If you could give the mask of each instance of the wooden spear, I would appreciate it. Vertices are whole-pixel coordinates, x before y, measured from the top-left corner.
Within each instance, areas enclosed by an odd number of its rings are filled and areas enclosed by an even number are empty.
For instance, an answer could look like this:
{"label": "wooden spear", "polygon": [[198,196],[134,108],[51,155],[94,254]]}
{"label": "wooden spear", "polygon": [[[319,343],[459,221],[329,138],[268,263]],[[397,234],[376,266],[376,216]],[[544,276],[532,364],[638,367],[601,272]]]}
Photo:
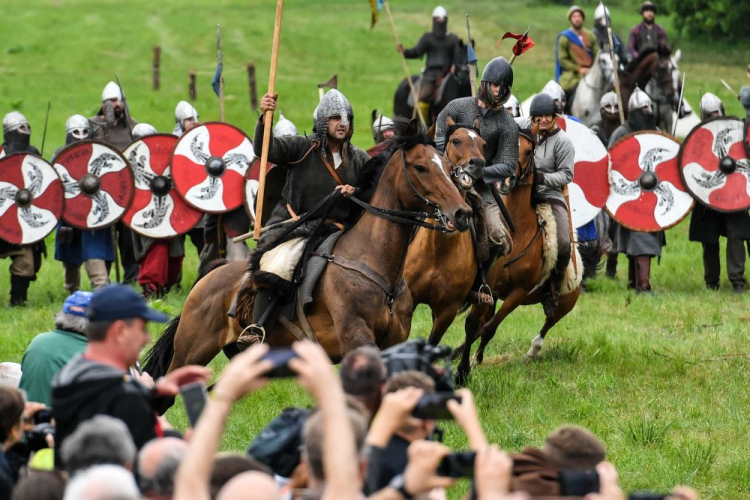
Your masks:
{"label": "wooden spear", "polygon": [[[260,237],[260,233],[262,217],[263,205],[268,158],[268,154],[270,142],[273,118],[273,111],[269,110],[264,113],[264,132],[262,144],[259,177],[259,183],[256,202],[256,215],[254,227],[254,234],[253,238],[257,241]],[[282,20],[283,0],[277,0],[276,15],[275,20],[269,79],[269,86],[268,93],[272,95],[274,94],[278,58],[281,24]]]}
{"label": "wooden spear", "polygon": [[[414,100],[415,108],[417,108],[417,114],[422,124],[427,127],[425,119],[422,115],[421,110],[419,107],[419,97],[417,94],[411,78],[410,72],[404,54],[399,51],[403,68],[405,73],[407,82]],[[398,48],[401,44],[396,29],[392,14],[387,0],[383,0],[383,4],[390,22],[391,29]]]}
{"label": "wooden spear", "polygon": [[[471,89],[471,96],[476,98],[476,69],[477,65],[476,62],[469,62],[469,73]],[[472,44],[472,40],[470,31],[469,14],[465,14],[466,20],[467,35],[468,37],[467,47],[470,47]]]}

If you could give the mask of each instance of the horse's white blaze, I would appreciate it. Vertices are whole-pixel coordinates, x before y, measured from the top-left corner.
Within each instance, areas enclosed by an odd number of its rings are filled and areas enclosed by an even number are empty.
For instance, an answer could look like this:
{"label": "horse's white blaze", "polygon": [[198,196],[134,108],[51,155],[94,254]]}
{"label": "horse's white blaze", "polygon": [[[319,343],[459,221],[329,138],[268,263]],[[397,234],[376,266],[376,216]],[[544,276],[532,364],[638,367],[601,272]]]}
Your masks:
{"label": "horse's white blaze", "polygon": [[438,170],[447,178],[449,179],[447,174],[444,169],[443,166],[440,156],[436,153],[434,153],[434,155],[432,159],[433,164],[434,163],[438,166]]}
{"label": "horse's white blaze", "polygon": [[474,131],[469,130],[468,133],[468,134],[473,141],[476,139],[477,135]]}

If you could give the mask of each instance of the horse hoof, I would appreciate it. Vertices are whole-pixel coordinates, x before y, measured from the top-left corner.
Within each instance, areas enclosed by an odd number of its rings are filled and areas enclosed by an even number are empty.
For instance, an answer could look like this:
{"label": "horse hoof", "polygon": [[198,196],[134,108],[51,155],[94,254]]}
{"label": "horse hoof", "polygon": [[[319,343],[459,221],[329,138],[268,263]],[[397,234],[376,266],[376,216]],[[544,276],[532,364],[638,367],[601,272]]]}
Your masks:
{"label": "horse hoof", "polygon": [[539,336],[537,336],[532,342],[531,346],[529,350],[526,355],[527,358],[532,359],[538,357],[540,351],[543,349],[544,339]]}
{"label": "horse hoof", "polygon": [[462,356],[464,350],[464,346],[462,345],[453,350],[450,357],[451,361],[454,361],[458,359]]}
{"label": "horse hoof", "polygon": [[473,361],[473,363],[475,366],[480,365],[483,363],[483,352],[478,351],[475,355]]}
{"label": "horse hoof", "polygon": [[467,384],[469,376],[469,372],[465,372],[461,370],[458,370],[455,377],[455,383],[457,387],[463,387]]}

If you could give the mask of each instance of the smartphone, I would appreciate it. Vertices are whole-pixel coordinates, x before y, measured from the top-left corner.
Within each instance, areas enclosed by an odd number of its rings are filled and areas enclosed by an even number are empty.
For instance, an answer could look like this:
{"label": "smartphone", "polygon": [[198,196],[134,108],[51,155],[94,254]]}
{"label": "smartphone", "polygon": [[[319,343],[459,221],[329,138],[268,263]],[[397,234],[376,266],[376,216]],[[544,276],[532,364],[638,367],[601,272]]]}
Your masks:
{"label": "smartphone", "polygon": [[560,486],[560,496],[571,496],[582,497],[590,493],[599,493],[600,489],[599,477],[596,470],[591,469],[589,470],[566,470],[560,471],[558,479]]}
{"label": "smartphone", "polygon": [[264,375],[268,378],[282,378],[295,377],[297,374],[288,368],[288,362],[292,359],[298,357],[297,353],[291,349],[281,348],[283,349],[271,349],[263,356],[262,360],[271,360],[275,367]]}
{"label": "smartphone", "polygon": [[450,454],[445,457],[438,466],[436,475],[441,476],[455,478],[473,478],[476,453],[471,450],[466,452],[459,452]]}
{"label": "smartphone", "polygon": [[424,394],[419,400],[416,406],[412,412],[412,416],[422,419],[429,420],[450,420],[454,418],[447,407],[447,401],[454,400],[461,403],[461,397],[452,392],[435,392],[437,393]]}
{"label": "smartphone", "polygon": [[195,427],[206,403],[208,394],[206,385],[202,382],[194,382],[183,386],[179,389],[182,396],[185,409],[191,427]]}
{"label": "smartphone", "polygon": [[34,414],[32,418],[33,424],[50,423],[53,417],[51,408],[44,408],[39,410]]}

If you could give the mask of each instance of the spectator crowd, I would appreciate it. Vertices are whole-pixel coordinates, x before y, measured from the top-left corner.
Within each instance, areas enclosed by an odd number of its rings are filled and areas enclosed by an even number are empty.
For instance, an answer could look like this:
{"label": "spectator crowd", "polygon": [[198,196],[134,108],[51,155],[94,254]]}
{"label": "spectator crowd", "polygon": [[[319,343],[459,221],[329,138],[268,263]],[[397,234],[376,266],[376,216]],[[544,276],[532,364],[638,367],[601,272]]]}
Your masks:
{"label": "spectator crowd", "polygon": [[[233,358],[209,392],[204,390],[212,375],[206,367],[185,366],[155,380],[137,368],[141,351],[150,341],[146,322],[165,322],[166,316],[148,307],[140,295],[125,285],[108,285],[92,293],[77,292],[70,296],[55,319],[56,329],[39,335],[30,343],[20,368],[14,363],[0,363],[0,499],[130,500],[287,499],[376,499],[381,500],[446,499],[447,489],[462,477],[471,481],[466,498],[486,500],[541,498],[583,498],[587,500],[620,500],[626,498],[602,442],[587,430],[570,424],[552,431],[540,448],[528,447],[517,453],[505,453],[487,440],[470,390],[453,390],[449,372],[434,363],[441,351],[416,340],[382,352],[371,346],[348,352],[337,371],[321,347],[313,342],[298,342],[287,352],[271,352],[266,344],[255,344]],[[233,406],[248,394],[259,391],[279,377],[292,377],[314,399],[314,408],[289,408],[269,423],[243,453],[218,451]],[[182,390],[186,402],[191,388],[188,416],[196,420],[192,427],[180,433],[161,415]],[[466,434],[468,450],[451,450],[441,442],[440,424],[451,419]],[[665,498],[676,500],[695,500],[699,497],[690,488],[680,487],[665,495],[631,494],[630,499]]]}

